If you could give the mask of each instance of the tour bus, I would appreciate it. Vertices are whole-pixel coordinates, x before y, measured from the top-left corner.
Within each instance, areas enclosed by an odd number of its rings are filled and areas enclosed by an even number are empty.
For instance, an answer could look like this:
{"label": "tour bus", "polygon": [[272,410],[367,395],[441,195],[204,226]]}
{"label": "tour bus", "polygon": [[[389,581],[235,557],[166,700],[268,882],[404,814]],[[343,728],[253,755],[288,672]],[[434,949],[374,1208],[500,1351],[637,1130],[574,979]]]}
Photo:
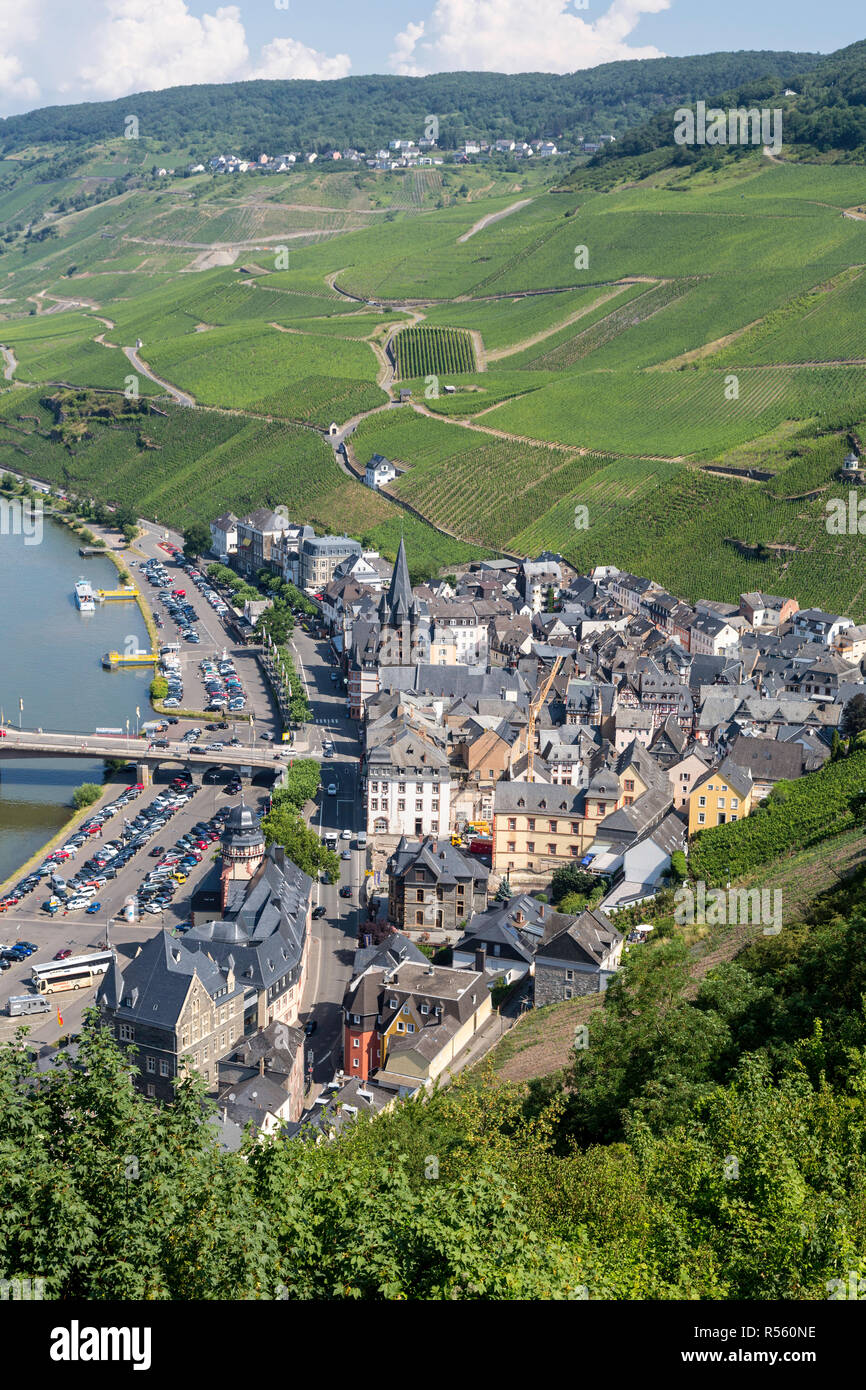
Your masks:
{"label": "tour bus", "polygon": [[98,977],[106,973],[116,957],[114,950],[105,950],[75,957],[70,957],[62,961],[37,964],[32,967],[32,982],[40,994],[47,995],[68,990],[86,988],[92,985]]}

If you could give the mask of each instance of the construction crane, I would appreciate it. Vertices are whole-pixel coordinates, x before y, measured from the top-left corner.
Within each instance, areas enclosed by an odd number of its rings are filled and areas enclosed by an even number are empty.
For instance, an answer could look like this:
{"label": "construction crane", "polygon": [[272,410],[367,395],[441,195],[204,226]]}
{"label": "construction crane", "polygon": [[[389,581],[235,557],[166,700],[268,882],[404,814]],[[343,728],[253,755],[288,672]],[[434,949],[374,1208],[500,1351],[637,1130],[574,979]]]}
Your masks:
{"label": "construction crane", "polygon": [[[532,781],[534,772],[535,742],[536,723],[537,717],[545,702],[555,679],[565,659],[565,653],[555,657],[551,670],[538,689],[530,704],[526,734],[527,741],[526,748],[527,758],[526,781]],[[512,763],[519,754],[521,736],[515,742]]]}

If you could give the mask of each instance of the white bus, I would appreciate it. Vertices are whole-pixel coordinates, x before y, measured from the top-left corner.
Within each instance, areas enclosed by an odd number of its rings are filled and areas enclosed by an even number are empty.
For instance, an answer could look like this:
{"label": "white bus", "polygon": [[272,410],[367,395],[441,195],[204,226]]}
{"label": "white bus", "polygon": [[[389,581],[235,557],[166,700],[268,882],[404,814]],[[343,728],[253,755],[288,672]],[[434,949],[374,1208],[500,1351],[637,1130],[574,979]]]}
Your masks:
{"label": "white bus", "polygon": [[70,957],[62,961],[32,965],[32,981],[39,994],[51,994],[68,990],[86,988],[92,985],[98,977],[106,973],[116,957],[114,950],[96,951],[88,955]]}

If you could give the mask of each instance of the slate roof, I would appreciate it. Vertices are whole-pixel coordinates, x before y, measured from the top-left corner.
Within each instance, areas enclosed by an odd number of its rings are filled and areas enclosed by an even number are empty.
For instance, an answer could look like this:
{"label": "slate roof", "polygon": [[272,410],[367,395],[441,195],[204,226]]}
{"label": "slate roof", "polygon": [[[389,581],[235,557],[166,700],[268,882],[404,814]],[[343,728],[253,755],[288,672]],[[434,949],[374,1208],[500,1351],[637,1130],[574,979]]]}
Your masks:
{"label": "slate roof", "polygon": [[422,843],[411,841],[404,835],[387,863],[387,872],[394,879],[404,878],[410,869],[421,867],[430,873],[436,883],[443,886],[455,885],[458,881],[477,880],[482,887],[489,877],[489,869],[480,862],[477,856],[463,853],[451,843],[450,838],[433,839],[428,837]]}
{"label": "slate roof", "polygon": [[539,958],[547,955],[601,967],[610,952],[623,938],[606,914],[599,909],[589,909],[570,919],[565,927],[553,920],[547,923],[543,940],[538,951]]}

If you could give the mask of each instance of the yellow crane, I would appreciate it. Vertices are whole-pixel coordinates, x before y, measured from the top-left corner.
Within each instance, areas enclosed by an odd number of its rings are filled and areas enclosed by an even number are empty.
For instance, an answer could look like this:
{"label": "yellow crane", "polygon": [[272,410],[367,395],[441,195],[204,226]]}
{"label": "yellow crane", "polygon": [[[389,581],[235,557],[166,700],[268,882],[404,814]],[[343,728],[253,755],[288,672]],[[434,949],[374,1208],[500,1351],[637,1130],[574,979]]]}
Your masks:
{"label": "yellow crane", "polygon": [[[526,734],[526,748],[527,758],[526,781],[532,781],[534,772],[535,738],[537,716],[546,700],[555,679],[565,659],[565,653],[556,656],[550,671],[538,689],[530,704]],[[512,766],[515,758],[520,756],[520,745],[523,737],[519,734],[513,749]]]}

